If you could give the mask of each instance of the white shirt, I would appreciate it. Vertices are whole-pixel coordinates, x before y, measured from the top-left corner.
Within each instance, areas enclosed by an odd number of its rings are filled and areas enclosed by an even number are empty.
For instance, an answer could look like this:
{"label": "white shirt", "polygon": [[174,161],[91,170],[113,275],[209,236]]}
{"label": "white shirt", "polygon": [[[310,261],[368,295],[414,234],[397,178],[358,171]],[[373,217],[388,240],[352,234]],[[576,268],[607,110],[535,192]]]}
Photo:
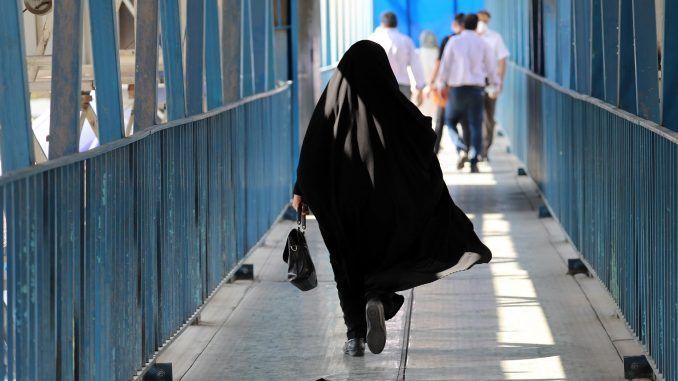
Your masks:
{"label": "white shirt", "polygon": [[401,33],[395,28],[386,28],[380,26],[370,35],[368,39],[377,43],[383,47],[387,54],[389,62],[397,80],[400,85],[410,85],[410,79],[407,70],[408,66],[411,68],[415,83],[416,88],[421,89],[425,87],[426,82],[419,58],[416,52],[414,44],[411,38]]}
{"label": "white shirt", "polygon": [[496,57],[497,61],[507,58],[510,54],[500,34],[494,30],[488,29],[480,35],[491,47]]}
{"label": "white shirt", "polygon": [[480,86],[485,87],[487,78],[491,85],[499,85],[500,81],[497,71],[497,61],[495,55],[490,46],[474,31],[465,30],[458,35],[451,37],[445,47],[436,81],[439,89],[446,85],[450,87],[469,86]]}

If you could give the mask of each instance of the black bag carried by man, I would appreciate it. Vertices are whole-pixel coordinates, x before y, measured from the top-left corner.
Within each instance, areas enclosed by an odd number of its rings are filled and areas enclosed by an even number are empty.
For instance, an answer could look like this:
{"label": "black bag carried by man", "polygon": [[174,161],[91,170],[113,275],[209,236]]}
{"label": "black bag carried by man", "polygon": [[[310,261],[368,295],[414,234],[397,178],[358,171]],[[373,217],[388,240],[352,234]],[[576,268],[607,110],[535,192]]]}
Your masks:
{"label": "black bag carried by man", "polygon": [[298,288],[302,291],[307,291],[317,287],[317,278],[315,268],[311,258],[305,236],[306,222],[306,218],[304,213],[306,206],[302,204],[297,215],[297,227],[290,231],[283,254],[283,259],[288,265],[288,281]]}

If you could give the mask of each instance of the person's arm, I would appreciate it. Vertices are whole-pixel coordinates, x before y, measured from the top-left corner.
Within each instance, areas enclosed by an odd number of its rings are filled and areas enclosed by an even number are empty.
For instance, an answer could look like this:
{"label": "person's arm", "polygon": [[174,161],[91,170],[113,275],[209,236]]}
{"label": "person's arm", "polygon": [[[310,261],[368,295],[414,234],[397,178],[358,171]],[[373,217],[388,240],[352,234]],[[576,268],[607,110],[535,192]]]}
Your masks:
{"label": "person's arm", "polygon": [[426,86],[426,82],[420,58],[416,51],[415,47],[412,41],[408,39],[409,51],[408,60],[408,64],[412,71],[415,81],[415,86],[417,90],[422,90]]}
{"label": "person's arm", "polygon": [[495,32],[498,40],[497,46],[497,50],[496,54],[498,61],[498,75],[502,85],[503,86],[505,75],[507,59],[510,54],[505,44],[501,35]]}
{"label": "person's arm", "polygon": [[436,86],[438,90],[443,91],[443,95],[445,94],[444,90],[446,89],[447,85],[447,79],[449,76],[448,72],[449,72],[453,55],[451,44],[447,43],[443,52],[442,58],[440,61],[439,69],[435,78]]}
{"label": "person's arm", "polygon": [[504,81],[505,75],[506,63],[507,59],[505,58],[503,58],[499,60],[497,68],[499,78],[502,84]]}
{"label": "person's arm", "polygon": [[483,60],[488,79],[490,85],[497,87],[497,91],[501,91],[502,82],[498,74],[497,65],[498,63],[495,55],[489,44],[485,44],[484,55]]}

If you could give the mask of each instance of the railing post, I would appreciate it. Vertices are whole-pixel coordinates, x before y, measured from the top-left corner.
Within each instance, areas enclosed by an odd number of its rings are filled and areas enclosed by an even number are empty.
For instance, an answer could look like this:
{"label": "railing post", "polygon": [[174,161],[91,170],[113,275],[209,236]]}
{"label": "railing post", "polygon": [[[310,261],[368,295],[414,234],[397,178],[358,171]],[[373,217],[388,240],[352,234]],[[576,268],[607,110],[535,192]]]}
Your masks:
{"label": "railing post", "polygon": [[602,0],[601,4],[603,44],[603,61],[605,84],[604,93],[605,91],[605,101],[616,106],[618,102],[617,86],[618,80],[618,72],[619,67],[618,60],[619,35],[618,31],[619,21],[619,0]]}
{"label": "railing post", "polygon": [[573,10],[574,40],[576,88],[577,93],[591,94],[591,56],[590,25],[591,15],[590,0],[573,0]]}
{"label": "railing post", "polygon": [[103,144],[117,140],[124,137],[124,121],[123,117],[118,46],[118,34],[115,10],[113,0],[89,0],[89,15],[91,28],[95,81],[96,89],[97,119],[99,127],[99,142]]}
{"label": "railing post", "polygon": [[665,2],[664,43],[662,51],[662,79],[663,97],[662,102],[663,106],[662,121],[662,125],[674,131],[678,131],[678,107],[675,105],[678,104],[678,22],[671,22],[678,19],[678,2],[669,0]]}
{"label": "railing post", "polygon": [[223,80],[224,102],[231,103],[239,99],[241,94],[241,88],[242,84],[240,75],[242,62],[241,58],[242,32],[242,0],[223,0],[222,9],[223,22],[222,29],[222,39],[223,55],[222,64]]}
{"label": "railing post", "polygon": [[207,108],[210,110],[223,105],[223,97],[222,80],[220,35],[219,24],[218,7],[217,0],[205,0],[205,71],[207,94]]}
{"label": "railing post", "polygon": [[78,152],[79,136],[80,131],[79,124],[81,105],[81,93],[82,26],[83,4],[82,0],[62,0],[54,3],[53,45],[50,114],[49,157],[51,159]]}
{"label": "railing post", "polygon": [[242,0],[241,37],[242,35],[241,54],[241,71],[240,75],[241,81],[241,97],[246,97],[255,93],[256,92],[255,85],[255,67],[252,24],[252,13],[251,0]]}
{"label": "railing post", "polygon": [[635,74],[635,63],[633,45],[634,41],[633,32],[633,8],[632,0],[619,0],[619,26],[618,30],[619,36],[619,58],[617,98],[619,103],[618,106],[622,109],[637,115],[636,94],[636,81],[624,80],[621,79],[634,78]]}
{"label": "railing post", "polygon": [[291,77],[292,83],[291,95],[292,119],[292,136],[293,176],[296,180],[296,170],[298,159],[300,143],[299,128],[299,94],[298,71],[298,47],[299,31],[298,0],[290,0],[290,23],[291,27],[290,32]]}
{"label": "railing post", "polygon": [[[635,69],[637,113],[641,117],[658,123],[660,121],[659,108],[658,67],[658,55],[656,29],[655,0],[633,0],[634,49],[635,55]],[[668,20],[669,23],[674,20]]]}
{"label": "railing post", "polygon": [[158,0],[143,0],[136,5],[136,32],[135,77],[134,117],[135,131],[139,131],[152,126],[156,124],[157,104],[157,71],[158,49]]}
{"label": "railing post", "polygon": [[21,15],[21,8],[17,0],[0,1],[0,41],[2,41],[2,52],[0,56],[0,143],[2,159],[2,169],[4,173],[24,167],[34,164],[33,144],[31,125],[31,117],[28,96],[23,29],[23,19]]}
{"label": "railing post", "polygon": [[591,62],[590,80],[591,95],[599,99],[604,99],[605,95],[605,86],[604,59],[603,34],[602,0],[591,0],[590,36]]}
{"label": "railing post", "polygon": [[180,22],[178,0],[160,0],[159,4],[162,40],[163,62],[167,103],[168,120],[175,120],[185,117],[186,113],[186,106],[184,94],[184,85],[183,62],[180,30],[181,26]]}
{"label": "railing post", "polygon": [[204,42],[204,0],[192,0],[186,10],[186,95],[187,115],[196,115],[203,112],[203,84]]}

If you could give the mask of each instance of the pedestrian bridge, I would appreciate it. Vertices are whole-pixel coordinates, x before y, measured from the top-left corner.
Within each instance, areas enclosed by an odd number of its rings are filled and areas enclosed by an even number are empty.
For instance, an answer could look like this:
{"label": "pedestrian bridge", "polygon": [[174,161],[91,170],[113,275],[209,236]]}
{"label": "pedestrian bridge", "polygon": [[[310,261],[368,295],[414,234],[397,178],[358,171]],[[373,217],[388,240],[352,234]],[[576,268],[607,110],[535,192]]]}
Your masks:
{"label": "pedestrian bridge", "polygon": [[454,170],[455,154],[446,136],[439,156],[451,194],[496,256],[492,263],[407,292],[404,308],[388,324],[388,343],[383,354],[348,359],[341,351],[345,333],[327,255],[314,220],[310,220],[309,241],[319,274],[319,288],[303,294],[285,282],[285,267],[280,258],[285,234],[294,224],[284,218],[291,192],[299,142],[315,102],[342,53],[355,41],[367,37],[384,5],[409,13],[409,34],[429,20],[397,1],[276,0],[20,1],[0,1],[0,207],[3,238],[3,303],[0,378],[11,380],[163,380],[171,378],[189,380],[563,380],[678,379],[678,186],[678,54],[678,4],[669,1],[543,0],[454,1],[456,10],[472,11],[486,7],[493,15],[492,27],[503,34],[512,54],[498,108],[499,135],[487,162],[473,175]]}

